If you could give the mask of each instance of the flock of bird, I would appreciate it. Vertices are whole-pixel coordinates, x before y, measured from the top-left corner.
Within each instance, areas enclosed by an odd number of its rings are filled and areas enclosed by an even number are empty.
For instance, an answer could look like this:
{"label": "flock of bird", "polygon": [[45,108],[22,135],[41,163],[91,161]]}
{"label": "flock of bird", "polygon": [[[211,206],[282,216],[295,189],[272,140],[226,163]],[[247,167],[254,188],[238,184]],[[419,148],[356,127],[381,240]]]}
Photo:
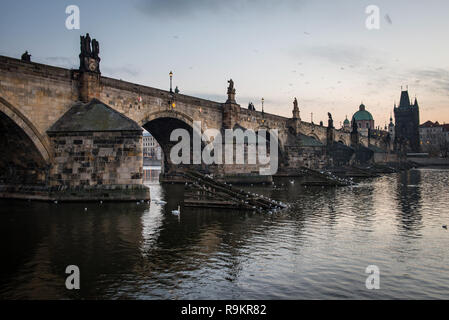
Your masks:
{"label": "flock of bird", "polygon": [[[260,195],[256,193],[248,193],[246,196],[248,199],[250,195],[254,197],[258,197],[263,199],[268,200],[275,206],[274,209],[267,212],[268,214],[272,214],[287,207],[287,205],[282,202],[270,199],[269,198],[262,195]],[[156,198],[151,201],[158,205],[163,205],[167,204],[167,202]],[[181,209],[179,204],[177,208],[177,209],[171,211],[172,214],[179,217],[181,213]],[[446,225],[442,225],[442,229],[448,230],[448,226]],[[138,205],[145,202],[144,200],[140,200],[142,201],[135,203]],[[295,181],[294,180],[290,180],[290,184],[294,185]],[[88,209],[86,206],[83,210],[87,213]],[[58,200],[54,200],[54,204],[58,204]],[[254,206],[253,205],[253,209],[255,210],[259,209]],[[243,203],[247,204],[250,202],[246,201]],[[103,201],[100,201],[100,204],[103,204]],[[147,201],[147,204],[150,204],[150,201]]]}

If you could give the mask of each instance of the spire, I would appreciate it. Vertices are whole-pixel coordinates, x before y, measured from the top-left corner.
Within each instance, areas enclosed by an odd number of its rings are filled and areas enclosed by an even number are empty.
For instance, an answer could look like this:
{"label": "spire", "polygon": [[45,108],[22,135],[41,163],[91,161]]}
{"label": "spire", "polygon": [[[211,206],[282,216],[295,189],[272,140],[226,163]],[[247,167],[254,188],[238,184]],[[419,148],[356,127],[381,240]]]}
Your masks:
{"label": "spire", "polygon": [[415,98],[414,107],[415,107],[419,108],[418,101],[416,97]]}
{"label": "spire", "polygon": [[408,90],[406,90],[401,92],[401,95],[399,107],[410,107],[410,100]]}

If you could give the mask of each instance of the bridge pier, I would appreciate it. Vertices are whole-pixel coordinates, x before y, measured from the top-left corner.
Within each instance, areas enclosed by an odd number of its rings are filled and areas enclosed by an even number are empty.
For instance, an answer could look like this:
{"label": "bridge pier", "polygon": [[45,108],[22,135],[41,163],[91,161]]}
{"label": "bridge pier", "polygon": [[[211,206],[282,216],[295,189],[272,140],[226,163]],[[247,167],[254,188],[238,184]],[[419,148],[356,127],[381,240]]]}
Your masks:
{"label": "bridge pier", "polygon": [[87,104],[77,103],[47,131],[54,150],[54,162],[49,172],[48,184],[51,190],[49,197],[59,200],[72,201],[82,200],[84,201],[103,200],[119,201],[148,200],[150,196],[148,188],[142,184],[143,180],[142,130],[139,125],[109,107],[98,100],[94,99]]}

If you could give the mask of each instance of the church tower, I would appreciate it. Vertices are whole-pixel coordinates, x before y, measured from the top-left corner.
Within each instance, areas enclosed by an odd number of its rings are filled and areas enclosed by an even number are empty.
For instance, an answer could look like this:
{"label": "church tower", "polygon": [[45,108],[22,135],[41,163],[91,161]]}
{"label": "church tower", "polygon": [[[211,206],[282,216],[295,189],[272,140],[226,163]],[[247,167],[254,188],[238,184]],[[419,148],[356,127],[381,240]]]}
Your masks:
{"label": "church tower", "polygon": [[394,139],[396,150],[402,150],[406,152],[420,152],[419,121],[419,106],[416,97],[413,105],[411,103],[407,87],[407,90],[401,92],[400,105],[394,108],[395,122],[395,135]]}

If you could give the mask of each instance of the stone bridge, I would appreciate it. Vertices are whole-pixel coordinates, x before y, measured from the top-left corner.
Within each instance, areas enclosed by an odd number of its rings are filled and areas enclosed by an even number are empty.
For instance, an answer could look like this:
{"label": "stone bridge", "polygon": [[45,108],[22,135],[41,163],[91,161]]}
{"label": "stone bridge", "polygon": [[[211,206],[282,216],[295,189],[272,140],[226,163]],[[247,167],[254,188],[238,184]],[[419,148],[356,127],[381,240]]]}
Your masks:
{"label": "stone bridge", "polygon": [[[78,193],[72,190],[93,189],[99,194],[104,194],[103,190],[138,190],[122,196],[110,195],[95,195],[92,199],[106,198],[129,199],[146,197],[147,193],[142,186],[142,149],[141,126],[149,131],[161,145],[164,153],[164,172],[168,173],[177,168],[171,163],[168,155],[173,142],[169,141],[170,133],[177,128],[184,128],[192,132],[193,121],[201,121],[202,131],[211,128],[222,130],[236,127],[256,130],[264,128],[279,129],[280,172],[287,172],[300,166],[321,167],[329,164],[333,159],[328,147],[336,143],[351,147],[351,133],[327,127],[301,121],[298,105],[295,98],[292,119],[240,107],[235,100],[235,89],[228,91],[228,99],[225,103],[215,102],[101,76],[98,56],[86,54],[82,49],[79,69],[72,70],[0,56],[0,122],[2,155],[0,159],[2,194],[22,193],[17,186],[42,186],[42,193],[33,188],[36,198],[54,199],[63,189],[67,193],[59,199],[83,199],[83,190]],[[255,172],[255,167],[241,165],[224,165],[214,171],[224,174],[241,174]],[[384,147],[382,139],[372,139],[371,144]],[[367,139],[357,136],[357,142],[368,146]]]}

